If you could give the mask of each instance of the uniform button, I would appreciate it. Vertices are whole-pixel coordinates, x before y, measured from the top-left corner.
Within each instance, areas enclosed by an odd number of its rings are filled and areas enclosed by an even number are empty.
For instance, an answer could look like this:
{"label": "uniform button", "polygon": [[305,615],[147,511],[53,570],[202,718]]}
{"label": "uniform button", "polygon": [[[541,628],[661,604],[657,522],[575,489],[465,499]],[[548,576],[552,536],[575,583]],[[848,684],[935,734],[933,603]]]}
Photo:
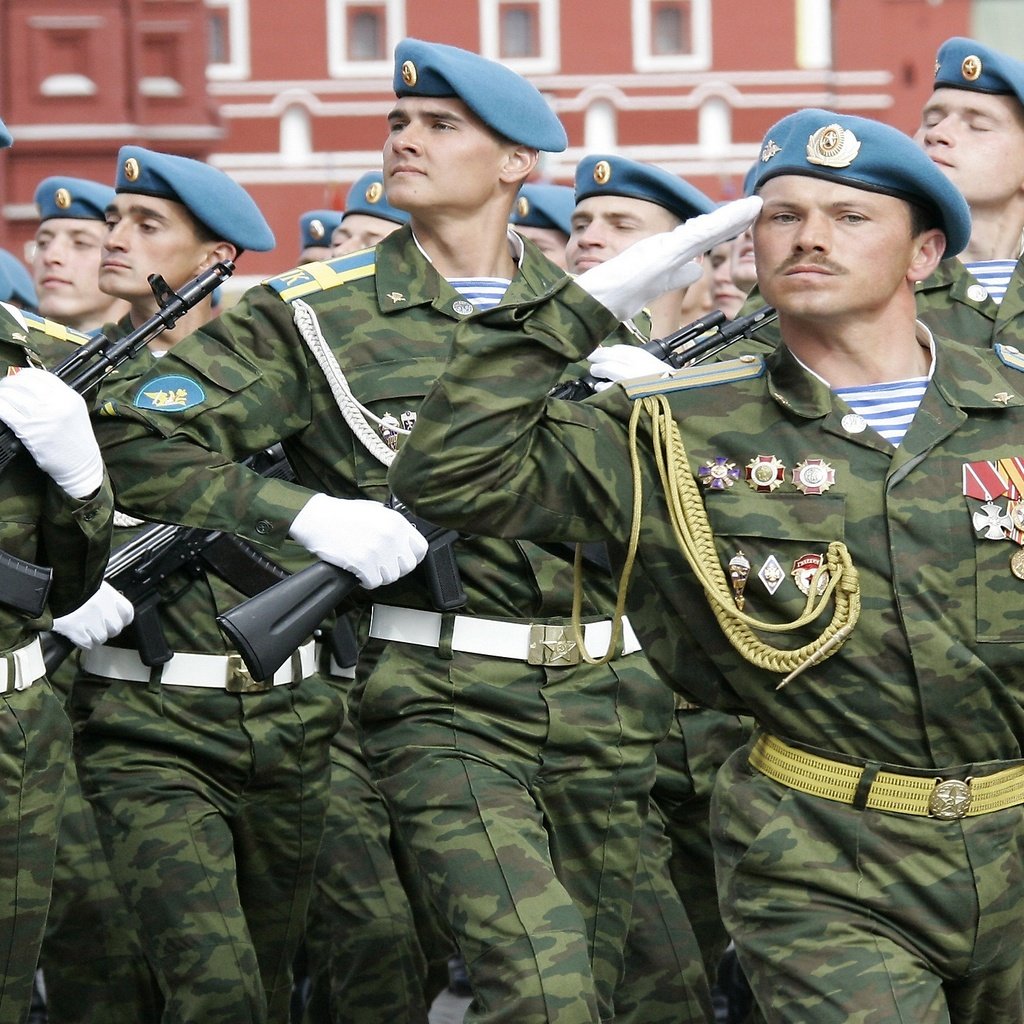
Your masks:
{"label": "uniform button", "polygon": [[261,520],[256,523],[256,532],[261,535],[267,535],[271,533],[273,529],[272,525],[269,521]]}

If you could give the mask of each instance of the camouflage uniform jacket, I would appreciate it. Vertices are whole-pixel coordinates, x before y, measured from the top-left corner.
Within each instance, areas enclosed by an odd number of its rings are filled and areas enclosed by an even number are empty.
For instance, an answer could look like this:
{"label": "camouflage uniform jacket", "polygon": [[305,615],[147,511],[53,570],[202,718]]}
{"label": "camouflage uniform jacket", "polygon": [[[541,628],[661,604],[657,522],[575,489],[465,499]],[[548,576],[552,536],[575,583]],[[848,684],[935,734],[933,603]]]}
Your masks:
{"label": "camouflage uniform jacket", "polygon": [[[357,440],[342,417],[325,377],[294,326],[292,300],[301,299],[312,308],[357,400],[379,417],[410,420],[444,364],[464,300],[430,267],[406,228],[388,237],[374,249],[299,268],[252,289],[231,309],[176,345],[129,398],[104,403],[97,429],[124,510],[236,533],[253,541],[280,545],[291,522],[314,490],[345,498],[388,499],[386,468]],[[533,544],[469,537],[457,542],[456,551],[470,614],[512,618],[567,617],[571,609],[571,564]],[[504,300],[519,303],[547,289],[565,274],[527,243],[523,262]],[[263,480],[233,461],[282,441],[301,485]],[[418,571],[390,587],[372,592],[377,602],[430,609],[429,593]],[[610,607],[610,582],[605,575],[602,607]]]}
{"label": "camouflage uniform jacket", "polygon": [[[833,656],[776,691],[780,677],[751,666],[728,643],[677,544],[654,459],[647,413],[640,420],[638,444],[642,490],[640,544],[627,605],[653,667],[672,685],[688,687],[696,700],[752,713],[766,729],[800,743],[850,756],[924,767],[1024,758],[1024,584],[1008,568],[1016,543],[984,539],[971,520],[983,503],[964,496],[964,464],[1024,455],[1024,360],[942,341],[932,382],[902,445],[896,450],[871,430],[843,427],[850,409],[781,347],[770,355],[681,372],[662,386],[685,443],[692,477],[719,459],[733,486],[700,488],[722,568],[741,550],[751,562],[745,611],[779,623],[799,616],[805,600],[791,573],[803,555],[824,553],[830,540],[845,540],[859,573],[863,610],[853,635]],[[459,331],[448,368],[422,406],[416,429],[390,471],[397,495],[434,521],[496,534],[608,541],[613,563],[622,566],[634,501],[627,428],[634,402],[659,379],[647,378],[574,404],[545,398],[567,361],[580,358],[611,326],[608,311],[569,283],[533,304],[493,311]],[[835,471],[835,483],[821,493],[802,493],[793,483],[793,469],[806,459],[822,459]],[[782,484],[758,493],[744,481],[744,466],[761,456],[776,458],[787,467]],[[774,641],[792,649],[820,634],[832,605],[811,627]],[[774,594],[758,575],[773,557],[786,575]]]}
{"label": "camouflage uniform jacket", "polygon": [[[165,638],[170,648],[175,651],[223,654],[233,652],[216,623],[216,616],[234,607],[247,596],[214,573],[206,571],[200,562],[196,562],[171,574],[159,587],[161,599],[157,614]],[[141,384],[159,369],[161,357],[155,357],[147,347],[131,359],[125,362],[104,378],[98,392],[97,403],[116,402],[137,392]],[[293,542],[286,542],[273,556],[284,567],[294,571],[310,563],[310,554]],[[114,551],[131,542],[145,526],[115,525],[112,547]],[[126,317],[117,323],[104,325],[103,333],[112,340],[119,340],[132,330],[131,320]],[[110,640],[110,646],[134,647],[133,631],[126,630]]]}
{"label": "camouflage uniform jacket", "polygon": [[[16,455],[0,477],[0,551],[54,570],[48,609],[39,619],[31,620],[0,602],[0,652],[23,646],[37,631],[50,627],[52,615],[64,615],[81,604],[98,588],[109,551],[113,499],[106,479],[95,496],[86,500],[74,499],[38,469],[27,452]],[[72,345],[84,342],[86,337],[45,319],[0,305],[0,373],[6,374],[11,367],[54,366],[73,351]]]}
{"label": "camouflage uniform jacket", "polygon": [[997,304],[959,259],[951,258],[943,261],[932,275],[916,287],[918,316],[935,333],[977,346],[990,347],[997,343],[1014,346],[1024,351],[1024,262],[1018,260],[1003,300]]}

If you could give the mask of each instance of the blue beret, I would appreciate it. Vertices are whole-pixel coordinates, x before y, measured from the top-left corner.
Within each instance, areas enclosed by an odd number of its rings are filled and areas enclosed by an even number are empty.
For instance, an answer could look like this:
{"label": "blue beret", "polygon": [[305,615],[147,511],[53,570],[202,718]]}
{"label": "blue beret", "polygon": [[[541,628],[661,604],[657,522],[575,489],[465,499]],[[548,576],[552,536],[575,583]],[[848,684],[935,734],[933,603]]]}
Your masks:
{"label": "blue beret", "polygon": [[241,249],[265,251],[274,248],[275,240],[272,231],[250,195],[225,173],[203,162],[175,155],[152,151],[136,146],[124,146],[119,150],[117,175],[115,186],[116,192],[145,195],[172,200],[180,203],[217,238],[230,242]]}
{"label": "blue beret", "polygon": [[12,254],[6,250],[0,249],[0,301],[8,301],[15,305],[34,309],[39,305],[31,275],[23,264]]}
{"label": "blue beret", "polygon": [[567,148],[568,140],[563,126],[539,91],[524,78],[503,65],[462,49],[442,44],[409,38],[398,43],[395,51],[394,90],[397,96],[455,97],[461,100],[491,129],[509,140],[543,151],[560,152]]}
{"label": "blue beret", "polygon": [[755,192],[768,180],[779,175],[794,174],[815,177],[866,190],[892,195],[935,212],[946,237],[945,257],[953,256],[965,247],[970,238],[971,218],[967,203],[959,191],[910,137],[892,127],[874,120],[811,108],[787,116],[773,126],[764,137],[755,185]]}
{"label": "blue beret", "polygon": [[34,194],[40,221],[52,219],[78,219],[104,221],[106,209],[114,199],[116,191],[110,186],[86,179],[64,176],[51,176],[40,182]]}
{"label": "blue beret", "polygon": [[707,213],[715,208],[715,203],[702,192],[684,180],[655,165],[643,163],[612,155],[591,155],[582,159],[577,166],[575,176],[575,198],[577,203],[591,196],[616,195],[647,201],[663,207],[683,221],[695,216]]}
{"label": "blue beret", "polygon": [[6,148],[12,145],[13,141],[13,138],[7,129],[2,120],[0,120],[0,149]]}
{"label": "blue beret", "polygon": [[305,212],[299,217],[300,233],[300,251],[310,247],[331,247],[331,236],[334,229],[341,221],[343,214],[337,210],[319,209]]}
{"label": "blue beret", "polygon": [[567,186],[539,183],[526,183],[521,187],[511,214],[510,221],[514,225],[557,230],[568,236],[571,232],[571,220],[576,201],[573,189]]}
{"label": "blue beret", "polygon": [[345,209],[342,215],[342,220],[350,214],[363,214],[402,224],[409,223],[410,213],[393,207],[388,201],[384,189],[382,171],[371,171],[363,175],[353,183],[347,195]]}
{"label": "blue beret", "polygon": [[939,49],[936,61],[934,86],[956,88],[985,93],[1012,95],[1024,104],[1024,62],[1014,59],[972,39],[955,36],[943,43]]}

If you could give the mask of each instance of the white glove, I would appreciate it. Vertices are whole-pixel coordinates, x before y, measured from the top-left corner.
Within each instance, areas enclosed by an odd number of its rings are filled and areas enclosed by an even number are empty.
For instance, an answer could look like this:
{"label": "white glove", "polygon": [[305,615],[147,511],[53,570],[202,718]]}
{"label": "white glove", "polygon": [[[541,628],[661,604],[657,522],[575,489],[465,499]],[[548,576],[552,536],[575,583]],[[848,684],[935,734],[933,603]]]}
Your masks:
{"label": "white glove", "polygon": [[597,348],[589,357],[591,375],[606,381],[596,385],[596,390],[601,391],[611,386],[613,382],[668,372],[674,367],[637,345],[617,344]]}
{"label": "white glove", "polygon": [[362,499],[341,499],[316,493],[300,511],[289,528],[290,536],[320,558],[355,574],[364,588],[371,589],[393,582],[410,572],[426,555],[428,543],[403,515],[381,503]]}
{"label": "white glove", "polygon": [[579,275],[575,281],[620,320],[628,319],[664,293],[694,284],[703,275],[702,267],[693,261],[718,244],[742,233],[757,218],[762,202],[758,196],[750,196],[724,205],[707,214],[692,218],[670,232],[662,232],[638,241],[623,252]]}
{"label": "white glove", "polygon": [[79,499],[88,497],[101,486],[104,470],[100,451],[93,433],[86,404],[80,396],[53,374],[37,368],[25,368],[0,381],[0,419],[12,429],[40,468],[71,496]]}
{"label": "white glove", "polygon": [[96,593],[81,606],[68,614],[54,619],[52,629],[66,637],[78,647],[88,650],[97,645],[106,643],[109,639],[117,635],[133,621],[135,612],[134,605],[118,591],[104,581]]}

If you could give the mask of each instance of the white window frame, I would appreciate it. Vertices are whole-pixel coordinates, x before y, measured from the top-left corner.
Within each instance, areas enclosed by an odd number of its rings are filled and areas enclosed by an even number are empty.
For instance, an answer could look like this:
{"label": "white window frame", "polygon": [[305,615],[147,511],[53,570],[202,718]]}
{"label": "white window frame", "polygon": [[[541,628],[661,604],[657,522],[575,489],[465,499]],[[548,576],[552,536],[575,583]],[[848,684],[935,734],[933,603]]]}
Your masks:
{"label": "white window frame", "polygon": [[[396,45],[405,35],[405,0],[327,0],[327,26],[328,70],[331,77],[344,78],[375,76],[382,75],[390,79],[393,73],[393,53]],[[354,6],[379,6],[385,10],[385,37],[384,58],[374,61],[350,61],[345,58],[348,51],[347,41],[348,9]]]}
{"label": "white window frame", "polygon": [[205,0],[205,6],[209,9],[226,9],[228,13],[227,23],[228,27],[230,61],[221,63],[208,63],[207,68],[207,76],[209,80],[224,81],[236,81],[249,79],[251,72],[251,63],[249,7],[249,0]]}
{"label": "white window frame", "polygon": [[500,55],[500,0],[479,0],[479,10],[481,30],[481,55],[499,62],[521,74],[555,74],[560,68],[559,41],[559,0],[538,0],[540,53],[538,57],[524,58],[505,58]]}
{"label": "white window frame", "polygon": [[652,0],[632,0],[633,60],[635,70],[640,72],[694,70],[702,70],[711,67],[711,0],[691,0],[693,16],[692,26],[694,47],[692,54],[680,55],[661,55],[652,52],[650,33]]}

